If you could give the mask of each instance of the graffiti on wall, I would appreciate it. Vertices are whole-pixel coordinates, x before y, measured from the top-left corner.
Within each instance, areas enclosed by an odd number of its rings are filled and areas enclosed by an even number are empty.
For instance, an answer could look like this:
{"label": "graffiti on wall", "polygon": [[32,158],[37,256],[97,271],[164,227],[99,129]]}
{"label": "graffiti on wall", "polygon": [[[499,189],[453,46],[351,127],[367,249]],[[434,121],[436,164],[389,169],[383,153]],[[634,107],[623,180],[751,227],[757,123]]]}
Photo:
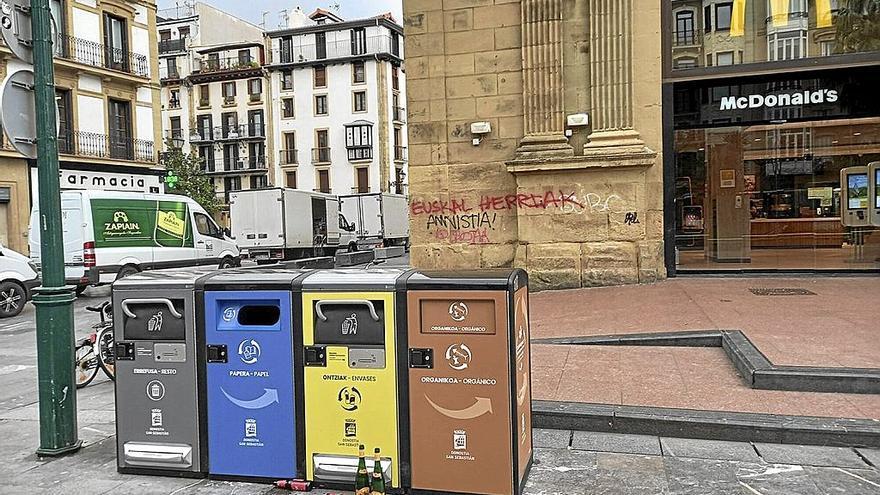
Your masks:
{"label": "graffiti on wall", "polygon": [[523,193],[504,195],[483,195],[478,198],[454,197],[448,199],[418,200],[410,203],[410,214],[418,222],[422,222],[427,232],[435,239],[452,243],[487,244],[492,242],[492,234],[498,226],[499,212],[542,210],[557,210],[566,214],[626,214],[626,225],[638,224],[638,214],[631,209],[623,198],[616,194],[604,195],[592,192],[579,196],[574,192],[560,190],[541,193]]}

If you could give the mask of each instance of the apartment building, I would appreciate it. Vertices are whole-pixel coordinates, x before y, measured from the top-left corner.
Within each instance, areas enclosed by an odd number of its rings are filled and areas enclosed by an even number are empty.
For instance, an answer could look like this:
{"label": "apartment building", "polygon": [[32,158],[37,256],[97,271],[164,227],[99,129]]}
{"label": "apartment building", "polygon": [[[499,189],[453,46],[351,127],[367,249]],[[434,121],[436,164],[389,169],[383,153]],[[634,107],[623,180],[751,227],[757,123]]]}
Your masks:
{"label": "apartment building", "polygon": [[680,69],[790,60],[832,55],[840,51],[837,46],[836,29],[832,19],[838,10],[836,1],[816,2],[809,0],[770,1],[766,0],[673,0],[671,4],[672,22],[672,50],[673,68]]}
{"label": "apartment building", "polygon": [[339,194],[370,192],[406,193],[407,156],[406,112],[404,108],[406,85],[403,69],[403,28],[388,14],[366,19],[346,21],[331,12],[319,9],[309,15],[297,8],[284,14],[285,27],[268,32],[266,41],[269,58],[266,68],[270,82],[272,171],[275,184],[293,188]]}
{"label": "apartment building", "polygon": [[[165,147],[174,146],[202,157],[204,171],[208,174],[225,205],[230,191],[267,187],[269,162],[267,158],[267,82],[264,77],[264,56],[263,33],[260,28],[204,3],[195,4],[161,11],[157,23],[162,95],[162,120],[165,131]],[[228,209],[224,208],[217,221],[228,226]]]}
{"label": "apartment building", "polygon": [[[61,189],[88,189],[160,192],[163,172],[157,165],[156,143],[161,139],[158,68],[156,64],[156,6],[153,0],[78,1],[50,0],[51,8],[57,32],[55,43],[55,72],[59,122],[58,140]],[[37,173],[35,163],[27,160],[15,151],[6,136],[2,134],[0,150],[0,243],[23,253],[28,253],[27,236],[31,206],[38,201]],[[0,78],[25,67],[4,44],[0,44]]]}

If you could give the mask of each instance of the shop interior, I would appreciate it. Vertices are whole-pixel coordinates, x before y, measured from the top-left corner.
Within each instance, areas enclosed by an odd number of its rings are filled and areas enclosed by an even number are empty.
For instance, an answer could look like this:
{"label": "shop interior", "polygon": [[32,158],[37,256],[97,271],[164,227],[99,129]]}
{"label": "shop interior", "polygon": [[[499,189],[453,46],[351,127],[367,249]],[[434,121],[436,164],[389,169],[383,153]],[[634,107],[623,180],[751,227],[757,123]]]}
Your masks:
{"label": "shop interior", "polygon": [[880,228],[867,226],[853,227],[844,226],[841,217],[847,205],[880,208],[880,198],[867,198],[867,188],[854,183],[848,197],[843,197],[847,190],[841,187],[841,170],[880,161],[880,118],[859,118],[675,130],[675,166],[676,262],[679,270],[880,270]]}

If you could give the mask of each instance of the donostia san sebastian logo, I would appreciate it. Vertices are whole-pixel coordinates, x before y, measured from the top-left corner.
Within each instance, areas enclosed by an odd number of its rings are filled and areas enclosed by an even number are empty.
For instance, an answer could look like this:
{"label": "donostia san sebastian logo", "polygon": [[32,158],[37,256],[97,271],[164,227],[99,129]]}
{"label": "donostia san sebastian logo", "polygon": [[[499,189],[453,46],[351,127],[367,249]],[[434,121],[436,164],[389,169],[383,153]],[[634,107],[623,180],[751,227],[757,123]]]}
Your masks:
{"label": "donostia san sebastian logo", "polygon": [[112,221],[104,223],[104,238],[111,237],[133,235],[141,234],[141,228],[138,222],[134,222],[130,220],[126,212],[121,210],[113,212]]}
{"label": "donostia san sebastian logo", "polygon": [[452,303],[449,307],[448,313],[453,320],[457,322],[462,322],[467,318],[469,311],[468,306],[464,302],[458,301]]}

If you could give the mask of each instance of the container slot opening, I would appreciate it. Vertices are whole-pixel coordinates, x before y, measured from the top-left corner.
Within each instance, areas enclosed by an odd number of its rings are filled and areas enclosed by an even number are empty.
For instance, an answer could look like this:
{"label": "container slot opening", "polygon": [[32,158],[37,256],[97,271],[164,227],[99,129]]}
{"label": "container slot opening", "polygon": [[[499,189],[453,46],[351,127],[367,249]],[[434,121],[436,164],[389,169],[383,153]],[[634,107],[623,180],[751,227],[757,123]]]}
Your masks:
{"label": "container slot opening", "polygon": [[281,312],[280,307],[267,305],[248,305],[241,308],[238,314],[238,323],[243,326],[271,326],[279,323]]}

